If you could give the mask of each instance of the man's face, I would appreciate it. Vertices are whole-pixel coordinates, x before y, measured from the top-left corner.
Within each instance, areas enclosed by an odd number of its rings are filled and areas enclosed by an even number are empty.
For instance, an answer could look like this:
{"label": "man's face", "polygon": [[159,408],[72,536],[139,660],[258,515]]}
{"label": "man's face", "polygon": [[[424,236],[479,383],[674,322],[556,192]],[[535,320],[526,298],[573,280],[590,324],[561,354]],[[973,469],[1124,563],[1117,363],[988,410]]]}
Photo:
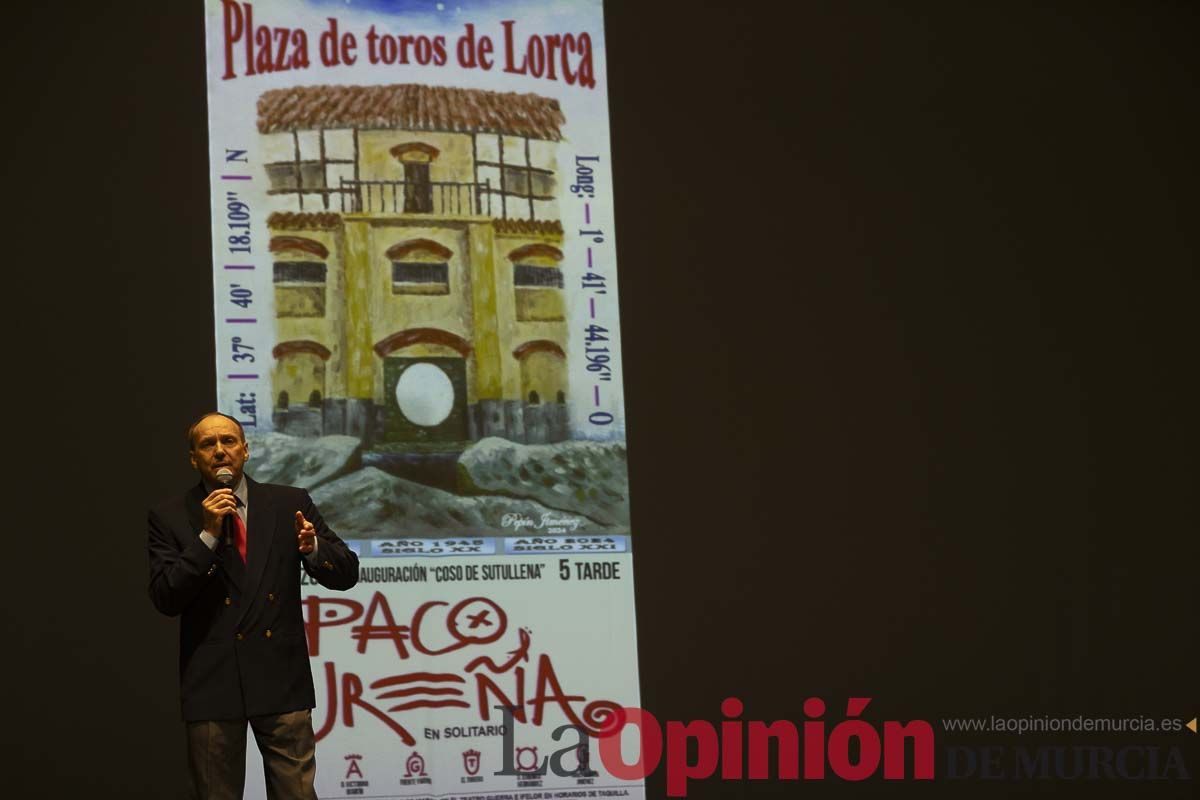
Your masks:
{"label": "man's face", "polygon": [[221,485],[215,474],[225,467],[234,474],[229,486],[236,487],[241,479],[244,466],[249,457],[248,449],[238,426],[233,421],[216,415],[203,418],[194,428],[190,456],[191,465],[200,472],[204,480],[211,485]]}

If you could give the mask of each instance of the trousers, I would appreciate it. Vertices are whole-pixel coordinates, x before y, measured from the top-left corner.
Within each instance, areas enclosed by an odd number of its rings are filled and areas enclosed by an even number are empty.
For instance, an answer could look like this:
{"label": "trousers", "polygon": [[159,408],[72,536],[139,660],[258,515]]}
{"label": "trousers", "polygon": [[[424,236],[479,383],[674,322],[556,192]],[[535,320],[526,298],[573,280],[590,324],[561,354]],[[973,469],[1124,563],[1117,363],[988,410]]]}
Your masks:
{"label": "trousers", "polygon": [[315,743],[310,709],[238,720],[199,721],[186,723],[190,776],[196,800],[242,800],[244,790],[247,722],[252,731],[263,760],[268,800],[318,800],[314,789],[315,767]]}

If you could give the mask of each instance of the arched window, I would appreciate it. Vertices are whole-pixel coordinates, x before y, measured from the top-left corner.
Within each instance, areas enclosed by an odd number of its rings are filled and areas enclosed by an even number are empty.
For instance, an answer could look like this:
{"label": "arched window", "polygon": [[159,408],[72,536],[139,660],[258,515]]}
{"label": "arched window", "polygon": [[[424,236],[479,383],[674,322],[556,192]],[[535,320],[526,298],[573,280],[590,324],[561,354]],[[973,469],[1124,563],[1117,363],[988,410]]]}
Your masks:
{"label": "arched window", "polygon": [[463,338],[445,330],[430,328],[410,328],[393,334],[375,343],[373,347],[374,352],[382,358],[396,351],[418,344],[436,345],[449,348],[457,352],[464,359],[470,356],[472,349],[471,343]]}
{"label": "arched window", "polygon": [[560,403],[565,401],[565,387],[567,383],[566,362],[565,353],[560,345],[550,340],[532,340],[517,347],[512,354],[519,364],[519,373],[521,381],[521,396],[527,397],[530,405],[542,403],[542,397],[547,399],[557,397]]}
{"label": "arched window", "polygon": [[417,294],[428,295],[449,294],[449,261],[454,253],[448,248],[430,239],[411,239],[396,244],[387,250],[386,257],[392,262],[392,289],[394,294]]}
{"label": "arched window", "polygon": [[272,350],[274,361],[271,374],[272,385],[277,393],[279,408],[288,410],[293,397],[298,404],[307,400],[307,406],[320,408],[325,391],[326,363],[332,355],[330,350],[318,342],[311,340],[291,340],[278,343]]}
{"label": "arched window", "polygon": [[513,282],[516,304],[516,316],[519,321],[557,321],[565,319],[562,291],[564,284],[560,263],[564,254],[558,249],[547,244],[534,243],[515,249],[507,255],[513,266]]}
{"label": "arched window", "polygon": [[404,170],[404,213],[431,213],[433,209],[433,201],[432,184],[430,176],[430,164],[439,154],[438,149],[420,142],[409,142],[392,147],[388,152],[400,161]]}
{"label": "arched window", "polygon": [[296,236],[276,236],[271,239],[269,249],[276,259],[273,264],[273,275],[275,290],[276,317],[321,317],[325,316],[328,249],[322,243],[315,240]]}

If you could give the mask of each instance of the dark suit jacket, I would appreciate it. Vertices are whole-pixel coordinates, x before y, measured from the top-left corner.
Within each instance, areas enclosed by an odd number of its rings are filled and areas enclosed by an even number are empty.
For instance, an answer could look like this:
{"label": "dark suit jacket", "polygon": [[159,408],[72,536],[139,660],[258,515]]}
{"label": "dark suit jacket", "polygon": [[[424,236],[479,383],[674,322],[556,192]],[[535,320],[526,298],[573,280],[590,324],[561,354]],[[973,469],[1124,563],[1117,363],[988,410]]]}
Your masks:
{"label": "dark suit jacket", "polygon": [[[186,721],[236,719],[313,708],[315,699],[300,602],[300,567],[323,586],[337,590],[350,589],[358,579],[358,557],[327,527],[306,490],[256,482],[247,477],[247,557],[244,566],[235,548],[221,544],[211,551],[198,536],[203,527],[202,501],[208,494],[203,484],[149,512],[149,594],[157,609],[168,616],[182,615],[180,630],[180,680],[183,717]],[[298,510],[314,525],[319,538],[315,568],[298,552],[294,516]]]}

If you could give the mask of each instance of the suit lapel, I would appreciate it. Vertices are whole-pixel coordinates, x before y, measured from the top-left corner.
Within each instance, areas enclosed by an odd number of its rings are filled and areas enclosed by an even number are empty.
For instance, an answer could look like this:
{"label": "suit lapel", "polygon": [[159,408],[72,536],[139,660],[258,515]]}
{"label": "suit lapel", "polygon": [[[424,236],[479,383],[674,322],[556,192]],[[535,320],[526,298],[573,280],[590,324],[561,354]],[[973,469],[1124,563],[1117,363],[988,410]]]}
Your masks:
{"label": "suit lapel", "polygon": [[249,512],[247,526],[247,555],[245,593],[245,598],[253,598],[258,589],[264,574],[275,535],[275,524],[276,510],[273,506],[271,492],[264,486],[252,480],[247,475],[247,501]]}
{"label": "suit lapel", "polygon": [[188,492],[185,501],[185,508],[191,529],[196,535],[203,530],[203,514],[202,501],[208,494],[202,482]]}

